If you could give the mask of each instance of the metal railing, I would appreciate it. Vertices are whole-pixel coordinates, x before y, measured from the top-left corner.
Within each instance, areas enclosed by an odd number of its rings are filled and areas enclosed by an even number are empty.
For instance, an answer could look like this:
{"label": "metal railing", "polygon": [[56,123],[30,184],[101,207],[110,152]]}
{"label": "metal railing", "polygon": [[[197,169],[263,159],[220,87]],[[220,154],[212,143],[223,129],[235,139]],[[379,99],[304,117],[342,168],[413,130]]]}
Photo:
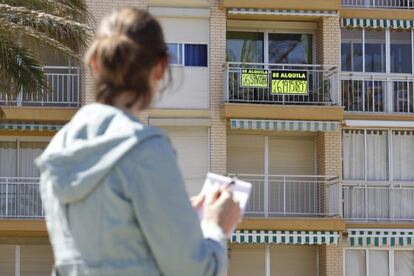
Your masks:
{"label": "metal railing", "polygon": [[410,114],[414,113],[414,76],[410,75],[388,75],[376,73],[341,73],[341,79],[342,101],[346,111],[355,112],[368,112],[391,113],[406,113]]}
{"label": "metal railing", "polygon": [[[247,103],[270,104],[320,105],[339,105],[340,98],[338,92],[338,72],[337,67],[324,65],[313,65],[277,64],[253,63],[243,63],[229,62],[226,69],[225,92],[226,90],[225,102],[230,103]],[[306,71],[308,76],[308,95],[278,95],[272,94],[270,82],[271,70],[286,71],[296,71],[301,72]],[[258,88],[242,87],[240,81],[242,69],[269,70],[269,86]]]}
{"label": "metal railing", "polygon": [[246,217],[310,217],[333,216],[340,216],[341,212],[341,188],[340,183],[337,177],[300,175],[295,176],[242,174],[231,174],[231,176],[235,176],[242,180],[249,182],[253,184],[251,195],[246,210]]}
{"label": "metal railing", "polygon": [[413,9],[414,7],[414,1],[412,0],[342,0],[342,6],[347,7],[368,8],[373,8],[404,9]]}
{"label": "metal railing", "polygon": [[360,221],[414,221],[414,182],[368,182],[344,181],[343,186],[343,217],[346,219]]}
{"label": "metal railing", "polygon": [[25,93],[25,91],[21,91],[18,93],[8,93],[5,91],[0,91],[0,105],[32,106],[55,106],[76,107],[80,107],[80,100],[81,80],[80,67],[58,66],[45,66],[41,68],[45,72],[47,83],[49,87],[47,90],[39,89],[37,93]]}
{"label": "metal railing", "polygon": [[40,197],[39,184],[39,178],[9,177],[0,177],[0,218],[32,219],[44,218],[44,214],[42,202]]}

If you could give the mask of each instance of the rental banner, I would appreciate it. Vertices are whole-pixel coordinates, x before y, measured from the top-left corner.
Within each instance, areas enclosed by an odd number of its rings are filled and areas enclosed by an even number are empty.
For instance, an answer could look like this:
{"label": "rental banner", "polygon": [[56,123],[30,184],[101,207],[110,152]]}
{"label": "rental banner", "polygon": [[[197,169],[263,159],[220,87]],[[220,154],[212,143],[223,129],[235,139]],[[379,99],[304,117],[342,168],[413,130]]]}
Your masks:
{"label": "rental banner", "polygon": [[284,70],[282,71],[272,71],[271,76],[271,93],[274,95],[308,95],[308,75],[307,71],[288,71]]}
{"label": "rental banner", "polygon": [[242,69],[241,72],[241,87],[250,88],[268,88],[269,84],[269,71],[267,70],[253,69]]}

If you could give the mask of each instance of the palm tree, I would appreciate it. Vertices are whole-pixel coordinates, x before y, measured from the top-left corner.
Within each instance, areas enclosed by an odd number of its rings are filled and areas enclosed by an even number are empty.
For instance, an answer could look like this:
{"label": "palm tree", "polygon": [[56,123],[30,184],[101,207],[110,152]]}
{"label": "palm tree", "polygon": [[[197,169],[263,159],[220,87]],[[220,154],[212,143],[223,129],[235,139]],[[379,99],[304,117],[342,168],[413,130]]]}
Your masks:
{"label": "palm tree", "polygon": [[[36,57],[35,48],[41,47],[51,49],[61,54],[69,60],[81,60],[80,56],[86,47],[91,36],[93,20],[87,8],[85,0],[0,0],[0,91],[9,96],[14,96],[21,91],[25,93],[37,93],[43,89],[47,89],[47,83],[39,61]],[[5,116],[0,107],[0,118]]]}

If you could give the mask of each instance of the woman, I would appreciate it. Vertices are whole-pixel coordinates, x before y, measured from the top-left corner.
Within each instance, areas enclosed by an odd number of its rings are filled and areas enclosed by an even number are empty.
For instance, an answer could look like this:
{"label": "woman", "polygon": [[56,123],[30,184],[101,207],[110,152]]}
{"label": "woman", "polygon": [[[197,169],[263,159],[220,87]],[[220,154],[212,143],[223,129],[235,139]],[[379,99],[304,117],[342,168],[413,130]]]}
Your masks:
{"label": "woman", "polygon": [[[56,275],[219,275],[226,267],[226,236],[230,235],[240,218],[239,206],[228,189],[223,189],[205,199],[201,197],[193,199],[193,207],[188,199],[171,144],[161,130],[143,125],[137,118],[142,110],[149,106],[168,67],[168,54],[161,27],[157,21],[145,11],[129,8],[115,12],[103,20],[87,56],[86,60],[92,71],[96,87],[96,103],[83,107],[65,127],[57,134],[40,158],[36,161],[41,171],[41,194],[45,209],[47,225],[54,253]],[[204,212],[201,226],[194,208],[202,205]]]}

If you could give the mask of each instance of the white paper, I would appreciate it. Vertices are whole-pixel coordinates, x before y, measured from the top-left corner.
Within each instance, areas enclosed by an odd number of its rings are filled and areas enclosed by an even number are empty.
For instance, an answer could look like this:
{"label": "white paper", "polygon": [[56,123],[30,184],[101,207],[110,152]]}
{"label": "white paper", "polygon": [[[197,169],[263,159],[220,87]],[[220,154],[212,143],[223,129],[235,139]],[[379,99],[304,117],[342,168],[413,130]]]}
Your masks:
{"label": "white paper", "polygon": [[[251,190],[252,184],[247,182],[236,179],[234,179],[220,175],[212,173],[208,173],[203,187],[200,193],[207,197],[221,187],[227,185],[234,180],[234,184],[230,185],[229,187],[232,191],[235,199],[239,201],[242,214],[244,213],[250,194]],[[203,212],[202,208],[199,212],[200,221],[203,216]]]}

